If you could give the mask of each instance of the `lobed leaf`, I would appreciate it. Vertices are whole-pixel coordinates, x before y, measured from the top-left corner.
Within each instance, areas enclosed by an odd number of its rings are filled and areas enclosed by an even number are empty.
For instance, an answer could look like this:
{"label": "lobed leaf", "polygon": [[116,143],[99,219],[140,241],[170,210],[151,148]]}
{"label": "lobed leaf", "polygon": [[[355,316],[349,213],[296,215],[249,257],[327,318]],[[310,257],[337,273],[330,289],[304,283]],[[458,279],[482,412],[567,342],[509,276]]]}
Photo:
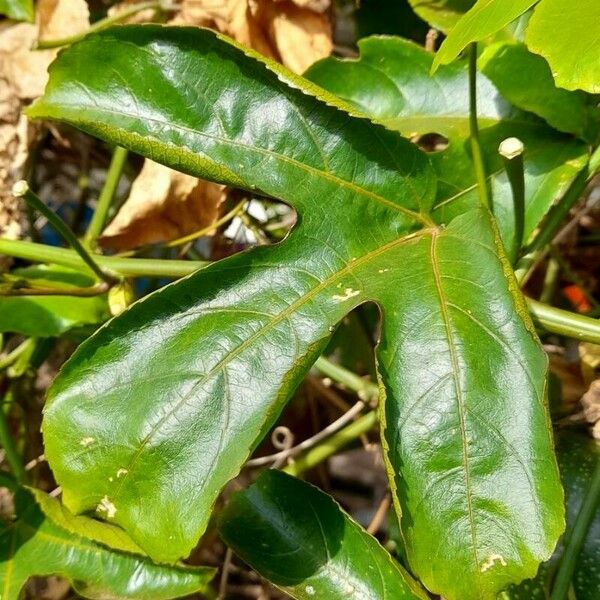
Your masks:
{"label": "lobed leaf", "polygon": [[[28,491],[22,489],[15,495],[16,518],[13,522],[0,524],[0,592],[3,600],[17,600],[20,596],[20,590],[30,577],[37,575],[58,575],[68,578],[77,592],[87,598],[100,600],[144,598],[158,600],[176,598],[196,592],[205,592],[214,574],[214,569],[182,566],[161,566],[152,564],[147,558],[112,550],[66,530],[44,515]],[[46,504],[58,502],[47,498]]]}
{"label": "lobed leaf", "polygon": [[383,319],[378,361],[384,396],[381,403],[387,460],[411,567],[431,590],[451,600],[490,599],[505,585],[531,575],[550,554],[563,525],[562,497],[544,400],[545,360],[488,212],[475,208],[440,228],[429,216],[435,197],[435,181],[427,156],[396,133],[356,115],[356,111],[333,96],[205,30],[152,27],[125,27],[93,35],[63,52],[53,66],[46,95],[29,110],[32,116],[62,120],[176,168],[282,199],[297,208],[298,224],[285,241],[225,259],[140,301],[82,344],[51,387],[44,421],[45,451],[71,511],[94,510],[126,529],[136,543],[156,559],[171,561],[189,552],[205,528],[213,504],[223,485],[235,475],[276,419],[293,390],[325,346],[337,323],[360,303],[377,302]]}
{"label": "lobed leaf", "polygon": [[428,595],[377,541],[341,510],[332,498],[317,488],[279,471],[270,470],[262,473],[254,484],[247,489],[234,495],[219,517],[219,531],[225,542],[256,571],[292,597],[301,600],[320,598],[335,600],[367,598],[374,600],[426,600]]}

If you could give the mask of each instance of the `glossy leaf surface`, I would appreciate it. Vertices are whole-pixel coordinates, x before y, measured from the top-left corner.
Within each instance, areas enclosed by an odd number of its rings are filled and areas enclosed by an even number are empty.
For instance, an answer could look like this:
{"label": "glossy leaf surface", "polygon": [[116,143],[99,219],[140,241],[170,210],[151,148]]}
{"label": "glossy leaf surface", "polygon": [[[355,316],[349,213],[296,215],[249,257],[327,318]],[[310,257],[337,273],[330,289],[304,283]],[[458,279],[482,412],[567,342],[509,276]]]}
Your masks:
{"label": "glossy leaf surface", "polygon": [[380,545],[377,541],[341,510],[332,498],[312,485],[278,471],[264,471],[251,487],[234,495],[219,517],[219,529],[221,536],[232,549],[257,572],[297,600],[324,598],[332,600],[358,599],[383,600],[425,600],[429,597],[412,578]]}
{"label": "glossy leaf surface", "polygon": [[[262,63],[210,32],[194,29],[127,27],[92,35],[62,53],[53,66],[46,96],[29,111],[34,116],[59,119],[185,171],[283,199],[297,208],[298,224],[282,244],[260,248],[223,260],[140,301],[80,346],[51,388],[44,423],[46,454],[63,489],[66,506],[77,512],[93,509],[124,527],[144,550],[159,560],[173,560],[188,553],[205,528],[212,504],[224,484],[235,475],[277,417],[292,391],[326,344],[337,323],[361,302],[377,301],[383,320],[379,365],[386,396],[382,402],[391,478],[396,487],[411,566],[431,589],[450,599],[492,598],[507,583],[533,574],[539,561],[548,557],[562,528],[562,499],[543,398],[546,363],[488,214],[476,208],[441,228],[428,217],[435,198],[435,182],[427,156],[398,134],[338,108],[341,101],[270,63]],[[494,357],[482,365],[481,355]]]}
{"label": "glossy leaf surface", "polygon": [[600,3],[596,0],[579,0],[575,3],[564,0],[543,0],[538,4],[530,21],[526,34],[526,42],[530,50],[542,55],[549,63],[558,86],[571,90],[582,89],[595,94],[600,93],[600,24]]}
{"label": "glossy leaf surface", "polygon": [[[73,328],[102,323],[109,317],[109,312],[106,295],[90,297],[58,296],[0,296],[0,332],[14,332],[33,337],[53,337],[58,336]],[[16,269],[11,272],[12,276],[25,280],[35,287],[67,288],[92,286],[97,282],[91,277],[81,272],[63,267],[40,265]]]}
{"label": "glossy leaf surface", "polygon": [[456,24],[449,33],[436,54],[432,67],[433,71],[441,65],[452,63],[469,44],[483,40],[492,35],[516,19],[534,5],[539,0],[478,0],[475,4]]}
{"label": "glossy leaf surface", "polygon": [[[478,203],[476,180],[469,147],[469,111],[467,66],[461,63],[441,67],[432,77],[428,76],[433,57],[430,53],[410,42],[396,38],[374,37],[359,41],[360,55],[358,60],[327,59],[316,64],[307,72],[306,76],[358,108],[362,112],[407,135],[437,133],[449,138],[448,149],[430,154],[439,178],[435,213],[440,221],[446,221]],[[525,239],[530,237],[555,200],[559,197],[584,165],[586,160],[584,144],[554,131],[534,117],[514,109],[506,103],[488,79],[480,75],[478,79],[478,111],[484,157],[494,203],[494,210],[505,246],[511,247],[514,221],[512,194],[497,148],[504,138],[518,136],[525,144]]]}
{"label": "glossy leaf surface", "polygon": [[597,140],[600,127],[600,110],[592,97],[581,91],[567,91],[556,86],[548,63],[541,57],[528,51],[524,44],[514,43],[499,43],[486,48],[479,59],[479,68],[494,84],[505,98],[517,107],[534,113],[546,120],[549,124],[560,131],[572,133],[592,143]]}
{"label": "glossy leaf surface", "polygon": [[[0,524],[0,587],[2,600],[17,600],[20,596],[20,590],[30,577],[36,575],[58,575],[68,578],[78,593],[87,598],[102,600],[131,598],[164,599],[176,598],[205,590],[214,574],[214,569],[177,566],[160,566],[152,564],[148,559],[131,554],[120,553],[69,532],[44,516],[28,491],[20,490],[15,497],[16,521]],[[48,498],[48,502],[58,502]]]}
{"label": "glossy leaf surface", "polygon": [[0,15],[5,15],[12,19],[20,21],[33,21],[34,17],[34,11],[33,0],[0,0]]}

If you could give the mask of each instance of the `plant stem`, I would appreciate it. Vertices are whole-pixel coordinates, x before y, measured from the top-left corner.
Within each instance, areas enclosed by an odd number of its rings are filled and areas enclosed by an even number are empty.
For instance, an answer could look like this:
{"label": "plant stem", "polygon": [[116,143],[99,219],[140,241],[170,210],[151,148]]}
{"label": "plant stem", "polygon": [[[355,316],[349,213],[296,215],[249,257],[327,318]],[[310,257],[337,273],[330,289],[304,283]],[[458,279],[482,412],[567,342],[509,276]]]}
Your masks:
{"label": "plant stem", "polygon": [[72,44],[82,39],[87,35],[91,33],[96,32],[121,22],[143,10],[150,9],[161,9],[163,3],[157,0],[151,1],[141,2],[113,15],[100,20],[95,23],[85,31],[75,35],[63,38],[52,40],[39,40],[34,44],[33,49],[38,50],[55,48]]}
{"label": "plant stem", "polygon": [[167,243],[166,246],[170,248],[186,244],[206,235],[227,222],[238,214],[246,202],[246,198],[240,202],[231,210],[215,222],[197,231]]}
{"label": "plant stem", "polygon": [[[112,271],[124,277],[171,277],[176,278],[186,276],[211,263],[204,261],[192,261],[114,257],[91,254],[92,257],[97,264]],[[2,254],[35,262],[55,264],[76,269],[80,269],[86,265],[82,258],[72,250],[54,247],[21,240],[9,240],[0,238],[0,254]]]}
{"label": "plant stem", "polygon": [[523,157],[523,152],[524,148],[522,142],[517,138],[506,138],[499,146],[499,152],[502,157],[504,165],[512,192],[514,215],[514,222],[513,243],[509,253],[511,264],[515,265],[519,257],[523,243],[525,215],[525,187]]}
{"label": "plant stem", "polygon": [[2,358],[0,358],[0,370],[3,370],[10,366],[25,352],[31,348],[33,344],[33,338],[28,338],[8,354]]}
{"label": "plant stem", "polygon": [[470,141],[475,172],[479,193],[481,203],[489,209],[492,209],[487,183],[479,134],[479,130],[477,116],[477,44],[472,42],[469,52],[469,112],[470,134]]}
{"label": "plant stem", "polygon": [[579,555],[588,533],[591,524],[594,518],[600,502],[600,460],[598,460],[588,489],[574,523],[573,528],[566,538],[564,552],[556,575],[550,600],[566,600],[571,581]]}
{"label": "plant stem", "polygon": [[294,462],[288,465],[282,470],[287,473],[292,475],[297,476],[304,472],[313,468],[347,445],[372,429],[377,422],[377,412],[373,410],[353,422],[319,444],[298,457]]}
{"label": "plant stem", "polygon": [[128,151],[124,148],[117,146],[114,151],[112,157],[107,173],[105,182],[98,199],[95,210],[84,237],[84,244],[88,247],[92,247],[103,229],[107,219],[108,213],[118,186],[122,172],[128,157]]}
{"label": "plant stem", "polygon": [[368,402],[377,402],[379,395],[379,389],[377,385],[334,363],[323,357],[316,360],[315,366],[320,372],[355,392],[361,400]]}
{"label": "plant stem", "polygon": [[4,405],[4,401],[0,407],[0,444],[4,449],[6,454],[6,458],[17,481],[20,483],[26,478],[26,472],[13,440]]}
{"label": "plant stem", "polygon": [[96,275],[102,280],[111,285],[119,279],[100,268],[72,231],[57,214],[44,204],[40,198],[30,189],[26,181],[22,180],[13,185],[13,194],[17,197],[22,197],[31,206],[46,217],[51,225],[68,244],[78,253],[81,258]]}
{"label": "plant stem", "polygon": [[600,320],[550,306],[529,298],[527,298],[527,303],[531,314],[534,320],[550,333],[554,333],[575,339],[584,342],[588,342],[596,344],[600,344]]}
{"label": "plant stem", "polygon": [[23,296],[62,296],[85,297],[95,297],[106,293],[111,287],[105,282],[101,282],[96,285],[88,287],[75,287],[71,286],[62,288],[36,288],[20,287],[4,289],[0,288],[0,297],[4,296],[8,297]]}

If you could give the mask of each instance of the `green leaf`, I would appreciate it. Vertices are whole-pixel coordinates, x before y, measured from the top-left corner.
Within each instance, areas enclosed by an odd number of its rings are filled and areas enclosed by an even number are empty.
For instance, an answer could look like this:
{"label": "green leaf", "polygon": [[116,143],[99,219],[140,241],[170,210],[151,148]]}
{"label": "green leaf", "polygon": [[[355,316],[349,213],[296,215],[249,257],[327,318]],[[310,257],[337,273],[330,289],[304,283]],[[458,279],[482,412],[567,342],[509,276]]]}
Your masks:
{"label": "green leaf", "polygon": [[[196,592],[206,591],[214,573],[214,569],[179,566],[160,566],[152,564],[148,559],[136,555],[117,552],[69,532],[45,517],[28,491],[22,489],[15,495],[16,518],[13,522],[0,524],[0,587],[2,600],[18,600],[21,589],[28,579],[35,575],[59,575],[69,579],[78,593],[87,598],[102,600],[131,598],[166,599],[176,598]],[[57,501],[47,499],[46,504]]]}
{"label": "green leaf", "polygon": [[0,0],[0,14],[5,15],[10,18],[16,20],[33,22],[34,18],[34,11],[33,0]]}
{"label": "green leaf", "polygon": [[86,516],[75,516],[60,502],[38,489],[28,488],[29,493],[33,496],[40,509],[46,517],[56,525],[67,531],[115,550],[136,554],[144,555],[143,551],[132,541],[122,529],[111,524],[93,519]]}
{"label": "green leaf", "polygon": [[[13,332],[36,337],[53,337],[58,336],[73,328],[88,325],[96,325],[108,319],[109,313],[106,295],[91,297],[57,296],[21,296],[9,297],[0,295],[0,332]],[[57,266],[40,265],[17,269],[11,272],[12,276],[24,279],[39,287],[90,287],[96,282],[92,277],[79,271]]]}
{"label": "green leaf", "polygon": [[480,69],[494,84],[503,96],[517,107],[534,113],[546,120],[552,126],[560,131],[573,133],[591,143],[596,142],[600,128],[600,111],[595,100],[584,92],[578,91],[568,91],[557,87],[547,62],[539,56],[528,51],[524,44],[514,43],[499,43],[486,48],[480,57],[479,64]]}
{"label": "green leaf", "polygon": [[[600,444],[584,433],[565,431],[558,436],[556,448],[561,476],[565,488],[567,511],[567,532],[571,530],[591,481],[597,462],[600,458]],[[589,530],[578,560],[573,577],[573,587],[577,600],[596,600],[600,595],[600,532],[600,509]],[[506,593],[506,598],[512,600],[547,600],[555,572],[564,550],[562,539],[550,560],[542,565],[536,578],[511,587]]]}
{"label": "green leaf", "polygon": [[[460,63],[441,67],[433,76],[429,76],[432,60],[432,54],[408,41],[395,38],[374,37],[359,41],[360,57],[356,60],[324,59],[309,69],[306,76],[346,101],[355,105],[357,109],[389,127],[400,130],[406,135],[422,135],[435,132],[446,136],[449,141],[448,149],[430,154],[439,179],[435,215],[443,223],[478,203],[477,185],[469,145],[469,109],[467,65]],[[478,76],[478,109],[483,153],[494,203],[494,210],[505,246],[511,248],[514,223],[512,192],[497,150],[501,141],[513,135],[525,143],[525,240],[529,238],[555,201],[566,189],[586,163],[586,148],[584,143],[559,134],[530,115],[511,109],[487,78]]]}
{"label": "green leaf", "polygon": [[452,28],[462,16],[465,13],[474,6],[475,0],[408,0],[416,14],[426,21],[433,27],[442,31],[446,32]]}
{"label": "green leaf", "polygon": [[205,528],[215,499],[274,423],[290,395],[327,343],[337,323],[359,304],[375,301],[384,317],[377,359],[386,396],[381,402],[391,479],[396,489],[411,567],[431,589],[451,600],[485,600],[512,581],[533,575],[539,562],[549,556],[562,527],[562,497],[544,401],[545,359],[488,213],[478,207],[440,228],[428,216],[435,197],[435,183],[427,155],[396,133],[345,111],[353,110],[332,95],[206,30],[146,26],[120,28],[87,37],[61,54],[52,67],[47,94],[29,110],[32,116],[58,119],[190,173],[250,189],[289,202],[298,212],[298,224],[283,243],[242,253],[212,265],[136,303],[82,344],[51,387],[44,420],[46,455],[64,492],[65,505],[76,513],[95,509],[121,526],[154,558],[171,561],[188,553]]}
{"label": "green leaf", "polygon": [[432,67],[433,72],[441,65],[452,63],[469,44],[480,41],[494,34],[520,16],[535,4],[539,0],[478,0],[474,6],[461,18],[451,30],[436,54]]}
{"label": "green leaf", "polygon": [[256,571],[292,597],[301,600],[320,598],[335,600],[366,598],[373,600],[426,600],[428,596],[404,569],[381,547],[377,541],[341,510],[332,498],[317,488],[279,471],[271,470],[262,473],[251,487],[234,495],[219,517],[219,531],[225,542]]}
{"label": "green leaf", "polygon": [[549,63],[557,85],[569,90],[582,89],[595,94],[600,93],[600,26],[600,3],[596,0],[578,0],[575,4],[564,0],[542,0],[535,10],[526,33],[526,43],[531,51],[542,55]]}

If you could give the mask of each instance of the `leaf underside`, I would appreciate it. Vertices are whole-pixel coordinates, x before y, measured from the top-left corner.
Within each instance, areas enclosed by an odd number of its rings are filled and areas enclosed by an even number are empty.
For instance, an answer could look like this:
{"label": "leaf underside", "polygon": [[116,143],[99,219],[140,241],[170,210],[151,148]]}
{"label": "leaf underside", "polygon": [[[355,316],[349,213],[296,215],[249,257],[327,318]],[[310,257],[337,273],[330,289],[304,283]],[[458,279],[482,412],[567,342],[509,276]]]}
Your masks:
{"label": "leaf underside", "polygon": [[[0,523],[0,597],[4,600],[17,600],[24,584],[34,575],[57,575],[68,578],[77,592],[87,598],[102,600],[109,598],[128,599],[151,598],[155,600],[178,598],[196,592],[206,591],[214,573],[214,569],[177,566],[155,566],[147,557],[116,551],[63,528],[44,515],[29,492],[21,488],[15,496],[16,520],[10,523]],[[47,498],[43,500],[49,508],[58,501]],[[63,524],[66,519],[74,520],[83,518],[63,515]],[[58,506],[49,509],[59,511]]]}
{"label": "leaf underside", "polygon": [[95,509],[128,531],[132,538],[155,559],[171,561],[188,554],[205,528],[213,504],[224,484],[234,477],[276,419],[293,390],[326,345],[336,324],[360,303],[376,302],[382,315],[382,338],[376,354],[385,394],[381,406],[386,456],[411,567],[430,589],[452,599],[491,598],[509,583],[534,574],[538,563],[549,556],[563,527],[562,500],[544,397],[546,363],[487,211],[471,209],[441,228],[429,216],[435,197],[435,179],[427,156],[395,132],[348,113],[348,105],[269,62],[262,62],[209,31],[146,26],[119,28],[90,36],[62,53],[52,67],[47,94],[30,109],[30,116],[60,120],[181,170],[284,200],[297,209],[298,224],[283,243],[246,252],[219,262],[140,301],[82,344],[51,387],[44,420],[45,451],[69,508],[77,512]]}

